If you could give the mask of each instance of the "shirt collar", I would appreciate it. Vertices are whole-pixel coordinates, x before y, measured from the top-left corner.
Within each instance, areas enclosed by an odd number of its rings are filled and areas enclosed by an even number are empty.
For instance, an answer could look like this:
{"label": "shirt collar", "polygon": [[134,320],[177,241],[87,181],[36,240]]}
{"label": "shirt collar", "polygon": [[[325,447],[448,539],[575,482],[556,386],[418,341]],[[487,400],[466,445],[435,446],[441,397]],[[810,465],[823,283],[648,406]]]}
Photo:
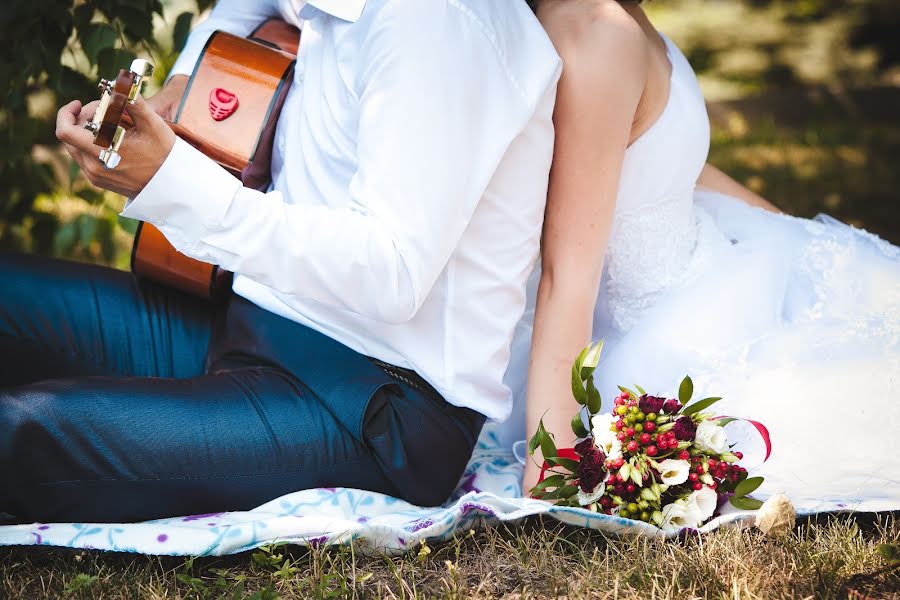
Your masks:
{"label": "shirt collar", "polygon": [[365,6],[367,0],[307,0],[300,9],[299,14],[300,18],[308,20],[320,16],[324,13],[328,14],[348,22],[355,22],[360,16]]}

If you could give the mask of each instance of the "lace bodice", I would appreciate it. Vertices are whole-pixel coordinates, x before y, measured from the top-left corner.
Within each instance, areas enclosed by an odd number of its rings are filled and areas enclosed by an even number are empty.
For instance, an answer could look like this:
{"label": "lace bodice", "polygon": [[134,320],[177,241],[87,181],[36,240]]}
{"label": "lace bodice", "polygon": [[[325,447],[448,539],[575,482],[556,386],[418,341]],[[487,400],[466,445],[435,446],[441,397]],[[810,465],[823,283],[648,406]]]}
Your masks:
{"label": "lace bodice", "polygon": [[602,337],[613,331],[623,333],[632,327],[643,311],[655,304],[662,292],[671,286],[681,284],[695,271],[721,239],[707,217],[694,204],[693,198],[696,181],[705,164],[709,147],[709,123],[702,94],[690,65],[675,45],[664,36],[672,69],[668,102],[663,112],[653,126],[629,147],[625,156],[610,239],[607,250],[604,276],[595,323],[595,337]]}

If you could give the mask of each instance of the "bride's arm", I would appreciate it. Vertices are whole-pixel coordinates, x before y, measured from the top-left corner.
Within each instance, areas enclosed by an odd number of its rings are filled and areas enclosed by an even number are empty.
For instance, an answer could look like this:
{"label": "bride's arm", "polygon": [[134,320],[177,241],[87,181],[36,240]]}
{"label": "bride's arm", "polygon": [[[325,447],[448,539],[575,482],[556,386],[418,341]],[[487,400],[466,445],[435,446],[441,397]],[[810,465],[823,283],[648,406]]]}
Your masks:
{"label": "bride's arm", "polygon": [[756,206],[775,213],[783,212],[767,200],[741,184],[717,168],[707,163],[698,180],[698,186],[716,192],[737,198],[752,206]]}
{"label": "bride's arm", "polygon": [[[593,312],[597,297],[622,166],[631,128],[647,75],[648,51],[643,33],[632,20],[614,15],[592,23],[571,22],[558,25],[544,23],[564,63],[554,115],[556,141],[542,241],[542,275],[539,287],[529,369],[526,424],[530,436],[542,418],[547,430],[555,433],[558,447],[571,446],[574,439],[570,423],[578,408],[571,394],[571,365],[580,350],[590,342]],[[537,482],[539,468],[529,460],[522,485],[525,493]],[[543,462],[539,449],[533,458],[539,464]]]}

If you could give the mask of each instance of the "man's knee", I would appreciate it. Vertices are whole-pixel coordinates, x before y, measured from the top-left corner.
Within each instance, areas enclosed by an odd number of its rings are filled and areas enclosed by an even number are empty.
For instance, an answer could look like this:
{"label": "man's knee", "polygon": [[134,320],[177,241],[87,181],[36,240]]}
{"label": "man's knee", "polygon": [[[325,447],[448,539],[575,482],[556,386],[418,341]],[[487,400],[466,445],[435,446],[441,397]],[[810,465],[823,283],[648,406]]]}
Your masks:
{"label": "man's knee", "polygon": [[51,452],[58,441],[54,439],[56,435],[67,429],[63,418],[64,381],[48,381],[0,392],[0,477],[5,478],[16,473],[34,473],[40,459],[40,454]]}

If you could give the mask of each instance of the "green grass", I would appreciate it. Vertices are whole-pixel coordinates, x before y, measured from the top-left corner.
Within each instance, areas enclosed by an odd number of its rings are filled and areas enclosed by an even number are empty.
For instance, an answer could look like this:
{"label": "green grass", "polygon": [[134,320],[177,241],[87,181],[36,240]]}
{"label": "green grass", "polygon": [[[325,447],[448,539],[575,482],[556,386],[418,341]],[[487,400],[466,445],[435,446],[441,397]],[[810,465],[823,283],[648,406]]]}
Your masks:
{"label": "green grass", "polygon": [[895,516],[858,516],[834,516],[804,523],[786,538],[767,538],[756,530],[729,529],[679,542],[654,541],[641,538],[613,539],[596,532],[565,527],[549,521],[532,520],[510,528],[480,530],[434,547],[423,546],[403,557],[358,556],[352,547],[310,550],[282,545],[231,557],[191,560],[41,549],[9,549],[0,551],[0,597],[38,599],[59,597],[116,599],[147,598],[505,598],[872,598],[900,597],[900,562],[887,558],[900,542],[900,523]]}

